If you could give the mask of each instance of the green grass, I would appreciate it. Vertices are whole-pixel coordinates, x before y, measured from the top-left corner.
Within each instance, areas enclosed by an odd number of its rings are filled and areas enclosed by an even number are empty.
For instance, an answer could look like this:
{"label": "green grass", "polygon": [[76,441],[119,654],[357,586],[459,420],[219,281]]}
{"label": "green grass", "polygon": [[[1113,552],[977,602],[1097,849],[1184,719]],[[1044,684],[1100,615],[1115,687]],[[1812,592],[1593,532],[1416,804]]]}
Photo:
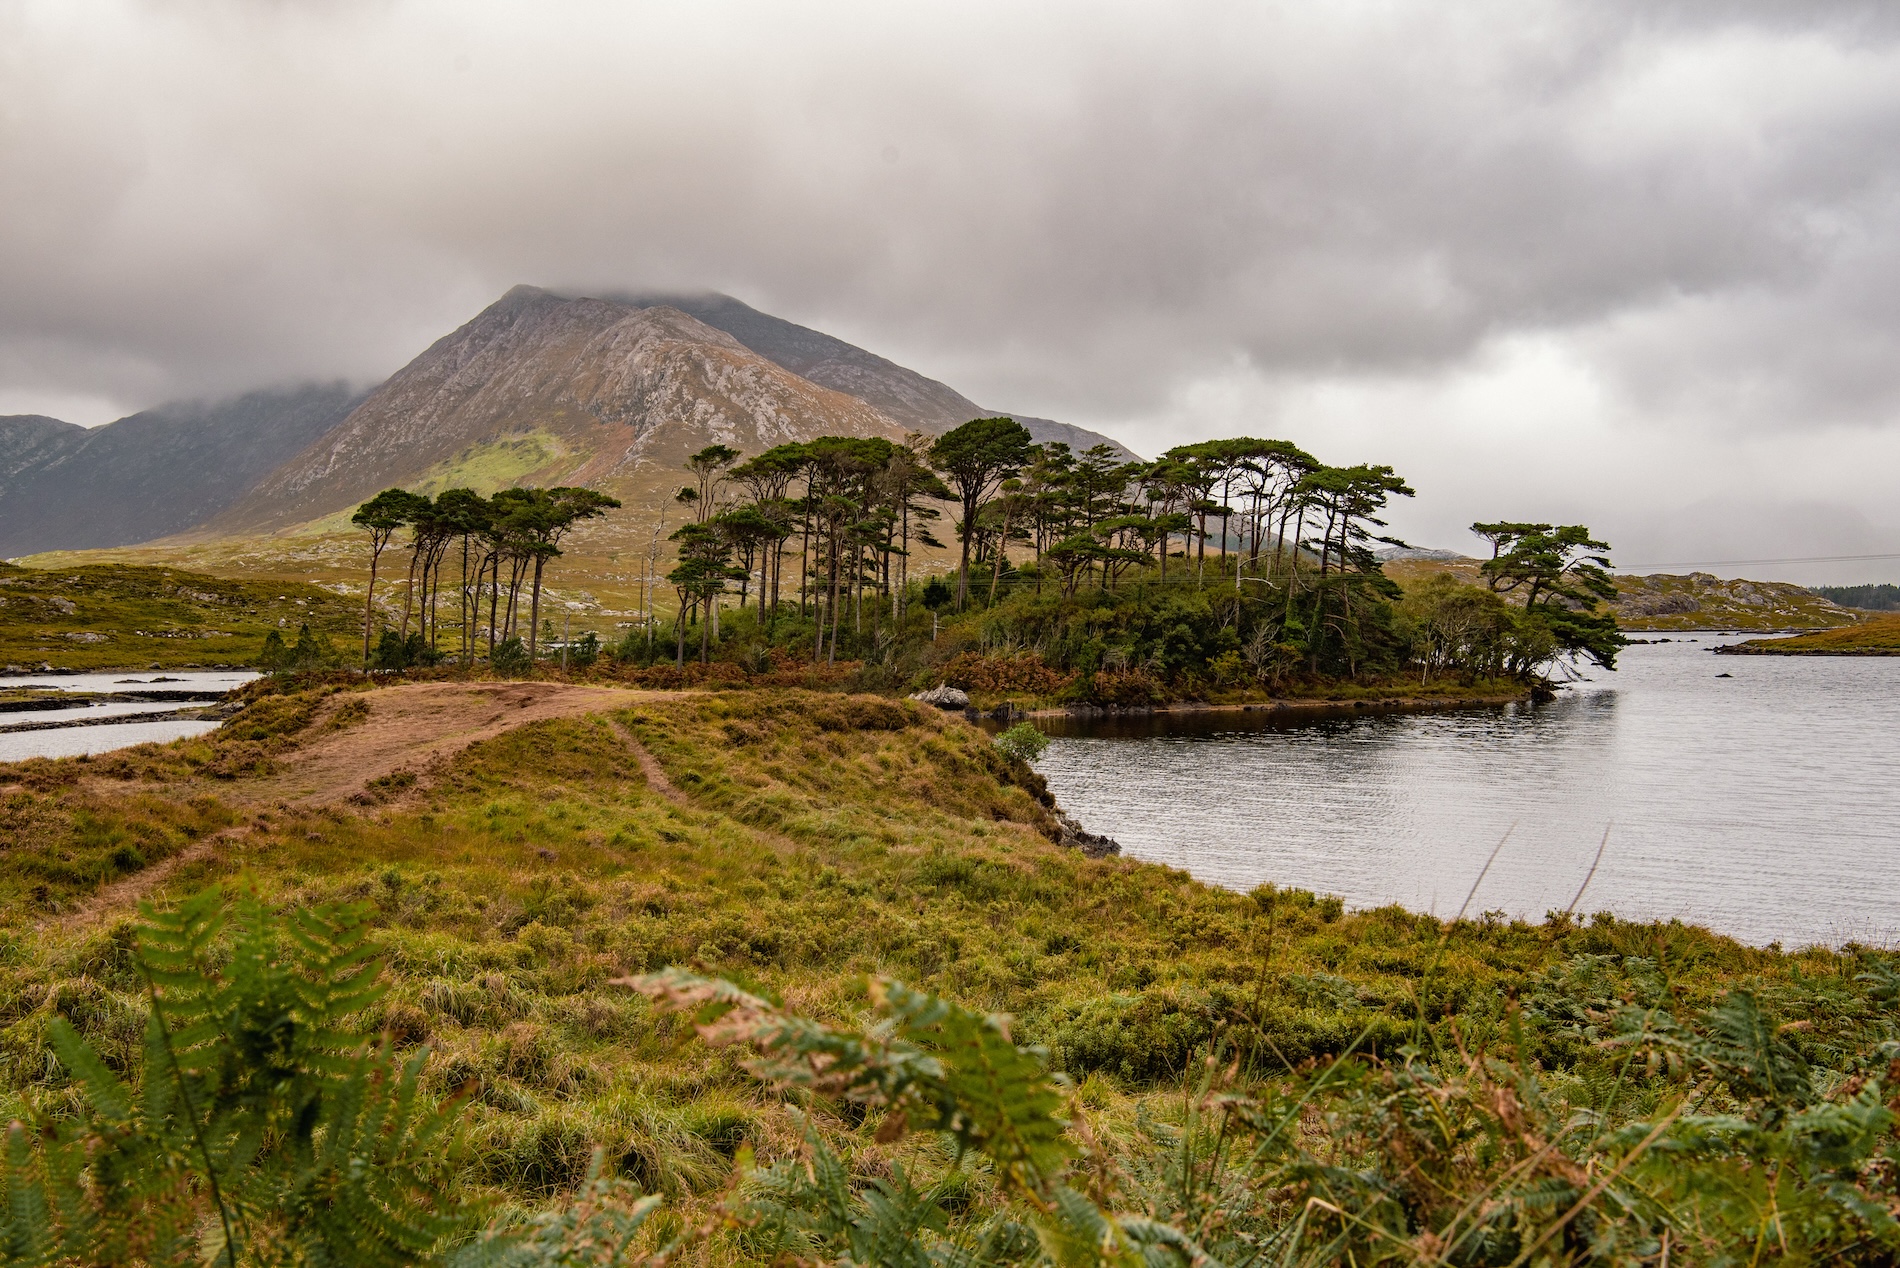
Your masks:
{"label": "green grass", "polygon": [[346,640],[361,631],[361,609],[354,600],[308,584],[237,581],[172,568],[105,565],[60,569],[36,569],[0,564],[0,665],[37,670],[43,664],[73,670],[175,668],[252,663],[270,629],[281,629],[292,642],[301,623]]}
{"label": "green grass", "polygon": [[[317,714],[312,697],[261,694],[255,712],[214,738],[0,770],[0,1113],[59,1098],[65,1081],[41,1043],[48,1019],[64,1015],[113,1061],[131,1061],[144,1005],[126,953],[127,919],[68,927],[61,922],[94,889],[220,832],[215,848],[165,883],[172,895],[221,878],[287,908],[340,900],[368,905],[393,986],[375,1021],[405,1047],[429,1044],[432,1088],[472,1087],[465,1186],[531,1206],[575,1186],[594,1147],[643,1187],[674,1196],[687,1219],[717,1197],[743,1144],[763,1159],[796,1156],[802,1129],[789,1096],[748,1074],[736,1052],[693,1042],[690,1027],[611,983],[673,964],[732,979],[822,1019],[862,1019],[869,975],[892,976],[979,1009],[1014,1015],[1016,1037],[1042,1044],[1108,1133],[1132,1132],[1140,1114],[1171,1122],[1211,1040],[1240,1034],[1259,1078],[1360,1048],[1388,1059],[1415,1043],[1428,1055],[1511,1047],[1558,1103],[1622,1122],[1676,1087],[1670,1069],[1636,1069],[1601,1042],[1618,1001],[1662,995],[1684,1014],[1739,986],[1754,990],[1801,1054],[1840,1081],[1864,1064],[1872,1015],[1854,978],[1885,958],[1861,949],[1757,950],[1688,925],[1585,919],[1443,921],[1391,907],[1357,913],[1303,891],[1224,892],[1168,868],[1121,859],[1090,860],[1053,844],[1042,782],[966,723],[902,701],[757,689],[657,701],[613,716],[659,760],[686,805],[652,792],[606,717],[532,724],[465,751],[433,785],[319,810],[248,800],[253,772],[290,762]],[[859,1176],[885,1176],[898,1159],[923,1176],[947,1176],[955,1162],[926,1138],[879,1142],[863,1119],[822,1112],[819,1127]],[[746,1261],[733,1244],[704,1262]]]}

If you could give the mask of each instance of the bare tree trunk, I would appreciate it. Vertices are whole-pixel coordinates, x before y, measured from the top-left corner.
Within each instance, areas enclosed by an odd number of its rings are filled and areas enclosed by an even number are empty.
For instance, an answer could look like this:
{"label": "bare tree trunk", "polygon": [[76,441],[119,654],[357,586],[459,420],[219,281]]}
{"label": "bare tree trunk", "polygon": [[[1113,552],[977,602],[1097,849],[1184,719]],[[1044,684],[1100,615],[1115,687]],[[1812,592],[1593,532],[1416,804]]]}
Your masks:
{"label": "bare tree trunk", "polygon": [[960,527],[961,547],[958,587],[956,601],[958,611],[962,611],[965,607],[971,546],[975,525],[975,497],[971,495],[963,499],[963,521]]}
{"label": "bare tree trunk", "polygon": [[1005,500],[1005,514],[996,546],[996,556],[993,568],[992,580],[988,598],[988,605],[994,607],[1002,567],[1006,561],[1007,545],[1011,520],[1008,508],[1009,503]]}
{"label": "bare tree trunk", "polygon": [[839,544],[834,531],[830,551],[829,602],[831,631],[827,664],[835,664],[837,643],[840,630],[840,619],[839,604],[841,583],[842,561],[839,556]]}
{"label": "bare tree trunk", "polygon": [[416,544],[412,542],[411,549],[412,553],[406,580],[404,613],[401,628],[401,637],[406,641],[412,612],[416,579],[417,561],[420,553]]}
{"label": "bare tree trunk", "polygon": [[379,559],[383,546],[372,539],[372,564],[366,596],[363,649],[363,663],[366,671],[369,663],[373,614],[373,596],[376,583]]}
{"label": "bare tree trunk", "polygon": [[531,669],[535,658],[539,628],[539,605],[542,576],[545,558],[537,553],[534,562],[534,572],[531,599],[530,630],[528,642],[528,650]]}
{"label": "bare tree trunk", "polygon": [[501,558],[499,549],[491,552],[488,566],[490,577],[489,587],[488,650],[492,661],[496,645],[496,625],[500,591],[500,572]]}

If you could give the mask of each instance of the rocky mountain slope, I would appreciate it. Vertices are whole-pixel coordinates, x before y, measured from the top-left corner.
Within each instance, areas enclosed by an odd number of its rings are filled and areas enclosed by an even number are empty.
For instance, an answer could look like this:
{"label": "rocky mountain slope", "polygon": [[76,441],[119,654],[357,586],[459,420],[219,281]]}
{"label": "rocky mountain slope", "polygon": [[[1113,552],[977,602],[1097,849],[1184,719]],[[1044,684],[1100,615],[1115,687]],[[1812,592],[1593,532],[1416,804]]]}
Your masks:
{"label": "rocky mountain slope", "polygon": [[731,297],[715,293],[687,294],[653,293],[608,297],[637,308],[671,307],[727,333],[754,352],[812,382],[853,395],[913,430],[938,435],[978,416],[1010,416],[1023,425],[1038,442],[1061,442],[1078,451],[1106,443],[1129,461],[1137,456],[1113,439],[1073,425],[980,406],[944,384],[835,337],[759,311]]}
{"label": "rocky mountain slope", "polygon": [[91,429],[39,416],[0,417],[0,558],[44,550],[105,547],[152,539],[185,530],[225,510],[267,475],[344,419],[362,399],[362,393],[341,383],[253,393],[220,403],[176,403]]}
{"label": "rocky mountain slope", "polygon": [[1705,573],[1617,577],[1619,596],[1615,606],[1619,622],[1627,629],[1657,630],[1688,629],[1814,629],[1847,626],[1864,619],[1865,614],[1840,606],[1794,583],[1724,579]]}
{"label": "rocky mountain slope", "polygon": [[253,531],[304,522],[347,508],[389,485],[415,483],[430,470],[480,448],[525,436],[542,437],[549,460],[529,477],[595,485],[626,493],[649,493],[677,484],[684,456],[710,443],[723,443],[753,454],[780,443],[824,434],[901,437],[906,427],[856,397],[818,385],[756,354],[729,335],[668,306],[638,309],[610,300],[565,297],[522,285],[438,342],[372,393],[349,417],[272,474],[233,507],[204,527],[210,533]]}

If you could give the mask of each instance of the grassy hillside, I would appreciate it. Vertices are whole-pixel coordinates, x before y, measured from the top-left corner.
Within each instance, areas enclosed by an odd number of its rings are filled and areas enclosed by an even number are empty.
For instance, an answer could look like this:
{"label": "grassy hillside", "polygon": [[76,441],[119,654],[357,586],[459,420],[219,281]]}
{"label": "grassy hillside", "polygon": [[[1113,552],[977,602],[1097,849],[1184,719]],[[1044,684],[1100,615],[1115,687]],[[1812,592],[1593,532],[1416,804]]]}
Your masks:
{"label": "grassy hillside", "polygon": [[301,624],[344,638],[361,628],[361,614],[353,601],[316,586],[293,582],[236,581],[172,568],[106,565],[59,569],[22,568],[0,563],[0,665],[36,669],[45,663],[63,669],[160,668],[253,663],[268,630],[280,629],[293,638]]}
{"label": "grassy hillside", "polygon": [[[859,1189],[884,1181],[926,1183],[935,1228],[973,1230],[999,1206],[996,1176],[927,1133],[887,1132],[874,1111],[807,1101],[748,1071],[735,1048],[709,1048],[614,979],[675,964],[735,980],[820,1020],[859,1025],[868,1015],[867,976],[888,975],[1016,1020],[1012,1033],[1074,1079],[1069,1136],[1090,1200],[1176,1219],[1165,1169],[1211,1040],[1241,1061],[1223,1078],[1231,1096],[1275,1098],[1352,1049],[1352,1080],[1315,1095],[1288,1141],[1312,1164],[1277,1188],[1221,1190],[1228,1231],[1290,1229],[1312,1187],[1423,1228],[1489,1190],[1555,1220],[1522,1185],[1565,1196],[1645,1154],[1649,1119],[1661,1114],[1738,1115],[1657,1162],[1647,1214],[1592,1205],[1594,1236],[1655,1239],[1663,1226],[1744,1259],[1771,1207],[1813,1202],[1792,1159],[1765,1192],[1755,1186],[1771,1145],[1741,1129],[1768,1101],[1739,1075],[1696,1064],[1698,1015],[1742,987],[1772,1037],[1771,1070],[1801,1069],[1807,1117],[1874,1096],[1864,1130],[1893,1147],[1879,1083],[1894,1026],[1876,984],[1895,980],[1887,957],[1866,952],[1752,950],[1693,927],[1574,919],[1441,921],[1392,908],[1356,913],[1305,892],[1228,893],[1131,859],[1090,860],[1053,843],[1041,781],[964,722],[905,702],[789,691],[564,697],[545,685],[428,686],[265,695],[214,737],[84,759],[0,766],[0,1072],[8,1116],[59,1115],[66,1078],[43,1047],[50,1020],[64,1016],[120,1069],[132,1062],[146,1003],[128,952],[130,903],[225,880],[286,909],[344,899],[368,911],[392,990],[371,1019],[406,1053],[428,1048],[427,1087],[470,1090],[458,1190],[536,1207],[573,1191],[596,1147],[620,1174],[670,1200],[651,1236],[669,1236],[761,1190],[733,1168],[812,1156],[807,1121]],[[1426,1165],[1443,1188],[1405,1216],[1326,1169],[1338,1165],[1404,1178]],[[725,1265],[770,1260],[746,1224],[711,1221],[687,1261]],[[1830,1184],[1883,1206],[1893,1173],[1842,1143]],[[1718,1209],[1663,1190],[1718,1164],[1734,1186]],[[1452,1121],[1377,1122],[1424,1081]],[[1632,1040],[1623,1028],[1644,1013],[1684,1018],[1674,1040]],[[1853,1241],[1859,1215],[1798,1226],[1801,1238]],[[485,725],[467,748],[428,744]],[[1433,1258],[1424,1241],[1392,1262]],[[1520,1133],[1559,1132],[1520,1149]]]}
{"label": "grassy hillside", "polygon": [[[209,538],[181,537],[144,545],[107,550],[48,552],[19,561],[40,569],[60,569],[111,565],[188,570],[281,589],[288,584],[310,584],[361,600],[368,573],[368,535],[349,526],[345,513],[272,533]],[[665,497],[653,487],[635,490],[628,509],[580,526],[562,545],[563,554],[548,570],[544,599],[561,611],[570,611],[575,633],[592,630],[607,642],[617,638],[639,617],[644,594],[656,594],[661,612],[669,619],[675,604],[671,589],[661,575],[674,564],[666,535],[681,525],[680,514],[645,509],[665,505]],[[542,440],[533,436],[476,449],[427,474],[430,484],[465,475],[473,486],[509,483],[497,474],[536,460],[544,449]],[[661,556],[656,567],[646,563],[657,529]],[[664,476],[668,492],[682,481],[675,473]],[[407,566],[408,550],[397,548],[398,569]],[[550,460],[560,476],[558,455]]]}
{"label": "grassy hillside", "polygon": [[1834,655],[1900,655],[1900,617],[1881,615],[1872,617],[1858,625],[1777,639],[1751,640],[1721,650],[1732,653]]}

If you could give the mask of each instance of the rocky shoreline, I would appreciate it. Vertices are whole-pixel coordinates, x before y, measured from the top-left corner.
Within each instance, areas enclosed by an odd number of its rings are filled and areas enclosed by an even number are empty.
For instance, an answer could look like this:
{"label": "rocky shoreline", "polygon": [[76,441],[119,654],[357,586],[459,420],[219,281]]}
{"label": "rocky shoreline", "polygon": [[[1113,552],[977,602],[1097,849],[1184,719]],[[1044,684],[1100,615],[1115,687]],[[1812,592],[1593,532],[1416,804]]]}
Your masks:
{"label": "rocky shoreline", "polygon": [[[1130,707],[1079,705],[1029,711],[1014,710],[1007,717],[1125,718],[1168,714],[1261,713],[1278,716],[1347,715],[1358,713],[1429,712],[1530,702],[1535,693],[1529,690],[1515,693],[1458,697],[1423,697],[1395,696],[1340,700],[1298,698],[1246,703],[1218,703],[1188,702],[1164,705]],[[990,716],[1006,721],[999,709]]]}
{"label": "rocky shoreline", "polygon": [[1025,710],[1009,701],[988,710],[976,709],[966,692],[946,685],[910,695],[910,699],[948,711],[961,711],[972,721],[1011,722],[1028,718],[1130,718],[1163,714],[1260,713],[1281,716],[1326,716],[1362,713],[1427,712],[1528,703],[1538,697],[1534,688],[1517,692],[1453,697],[1393,695],[1355,699],[1286,698],[1264,701],[1233,703],[1184,702],[1163,705],[1117,706],[1081,704]]}

